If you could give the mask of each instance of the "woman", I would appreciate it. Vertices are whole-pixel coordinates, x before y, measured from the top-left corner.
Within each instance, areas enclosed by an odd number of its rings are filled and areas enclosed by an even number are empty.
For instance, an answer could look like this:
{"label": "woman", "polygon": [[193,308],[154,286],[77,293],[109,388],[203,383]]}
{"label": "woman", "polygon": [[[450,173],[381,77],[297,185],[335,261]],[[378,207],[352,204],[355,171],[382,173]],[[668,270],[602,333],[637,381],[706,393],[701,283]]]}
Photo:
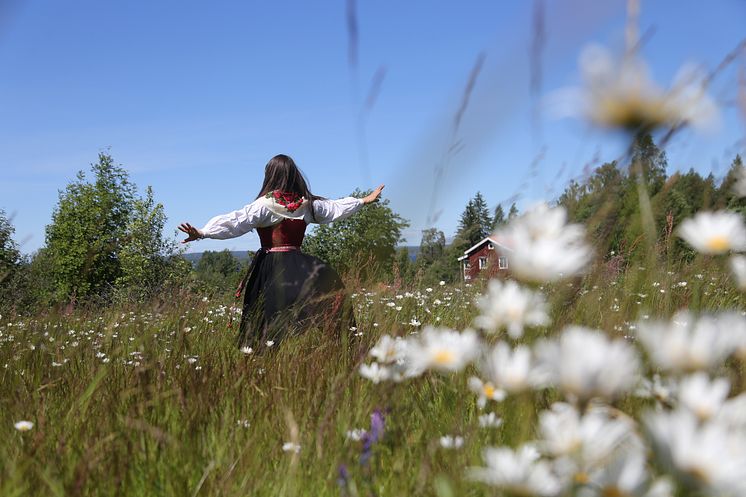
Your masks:
{"label": "woman", "polygon": [[254,256],[248,273],[238,290],[237,297],[244,291],[243,311],[238,336],[238,347],[271,344],[284,336],[311,326],[348,326],[354,324],[352,310],[343,293],[344,287],[338,273],[322,260],[300,251],[307,225],[311,223],[325,224],[348,217],[367,204],[378,201],[383,185],[364,198],[347,197],[337,200],[329,200],[312,194],[301,172],[290,157],[281,154],[274,157],[267,163],[262,187],[255,200],[241,209],[214,217],[202,228],[198,229],[187,223],[180,224],[179,229],[188,235],[182,244],[203,238],[225,239],[238,237],[256,228],[262,245]]}

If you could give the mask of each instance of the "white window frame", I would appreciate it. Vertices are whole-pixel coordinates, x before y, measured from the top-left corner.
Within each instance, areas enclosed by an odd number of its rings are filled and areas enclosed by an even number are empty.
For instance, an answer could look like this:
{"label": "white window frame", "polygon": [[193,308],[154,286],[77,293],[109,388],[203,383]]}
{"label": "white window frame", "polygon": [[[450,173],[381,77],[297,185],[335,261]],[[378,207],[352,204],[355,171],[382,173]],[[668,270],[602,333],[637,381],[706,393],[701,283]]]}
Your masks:
{"label": "white window frame", "polygon": [[487,266],[487,257],[485,256],[480,256],[478,259],[478,269],[480,269],[481,270],[486,268]]}
{"label": "white window frame", "polygon": [[506,256],[499,256],[498,259],[498,269],[507,269],[508,267],[508,260]]}

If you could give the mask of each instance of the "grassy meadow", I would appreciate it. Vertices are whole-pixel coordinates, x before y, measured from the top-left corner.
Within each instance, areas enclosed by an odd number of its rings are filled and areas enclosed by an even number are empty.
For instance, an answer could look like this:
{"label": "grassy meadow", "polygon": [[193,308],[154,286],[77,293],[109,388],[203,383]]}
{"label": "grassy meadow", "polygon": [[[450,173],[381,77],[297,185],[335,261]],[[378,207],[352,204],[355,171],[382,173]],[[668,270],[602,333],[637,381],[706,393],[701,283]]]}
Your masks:
{"label": "grassy meadow", "polygon": [[[0,321],[1,394],[0,495],[100,496],[369,495],[501,495],[498,490],[464,478],[467,468],[479,465],[483,446],[516,445],[535,436],[537,413],[561,397],[552,389],[521,394],[478,408],[476,395],[465,387],[474,367],[453,375],[430,372],[406,382],[373,384],[357,372],[381,334],[408,336],[426,325],[447,326],[459,330],[469,327],[477,313],[475,301],[485,282],[399,289],[347,281],[355,306],[358,327],[340,341],[317,329],[248,355],[235,347],[235,328],[227,328],[231,300],[171,294],[147,306],[96,311],[77,310],[68,316],[55,314],[13,321],[4,315]],[[542,288],[551,305],[552,325],[527,332],[520,342],[531,342],[572,322],[598,328],[634,343],[634,323],[650,316],[667,316],[681,307],[745,309],[743,297],[720,266],[720,259],[702,257],[678,270],[660,264],[615,272],[600,263],[588,276]],[[374,411],[384,415],[383,437],[367,449],[368,460],[360,462],[366,445],[350,431],[369,428]],[[617,401],[628,414],[650,405],[652,400],[626,396]],[[726,366],[733,384],[743,389],[744,383],[739,363]],[[481,427],[479,417],[493,411],[503,422],[497,427]],[[17,431],[12,425],[20,419],[35,423],[30,431]],[[452,444],[444,436],[463,438]]]}

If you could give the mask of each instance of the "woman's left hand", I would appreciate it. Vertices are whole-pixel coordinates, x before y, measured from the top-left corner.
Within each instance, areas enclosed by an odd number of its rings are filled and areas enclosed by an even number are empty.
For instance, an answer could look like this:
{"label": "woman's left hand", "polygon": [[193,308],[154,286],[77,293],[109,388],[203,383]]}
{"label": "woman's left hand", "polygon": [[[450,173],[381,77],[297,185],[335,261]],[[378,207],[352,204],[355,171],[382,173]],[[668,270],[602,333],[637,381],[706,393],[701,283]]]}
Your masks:
{"label": "woman's left hand", "polygon": [[181,243],[187,243],[199,239],[204,238],[203,234],[196,228],[192,226],[188,223],[183,223],[177,228],[189,236]]}
{"label": "woman's left hand", "polygon": [[367,196],[363,198],[364,203],[367,204],[378,201],[382,191],[385,185],[381,184],[370,194]]}

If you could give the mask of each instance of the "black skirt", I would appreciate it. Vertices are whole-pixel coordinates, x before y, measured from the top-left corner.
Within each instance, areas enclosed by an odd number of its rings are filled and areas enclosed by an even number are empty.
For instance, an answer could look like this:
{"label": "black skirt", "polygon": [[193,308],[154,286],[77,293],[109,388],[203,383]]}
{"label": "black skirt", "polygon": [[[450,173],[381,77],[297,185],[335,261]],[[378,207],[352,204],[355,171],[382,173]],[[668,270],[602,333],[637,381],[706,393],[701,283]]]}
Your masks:
{"label": "black skirt", "polygon": [[338,335],[355,326],[353,310],[340,276],[332,267],[317,257],[294,250],[275,252],[260,249],[254,256],[243,291],[243,307],[237,342],[238,347],[249,346],[256,349],[265,347],[268,341],[276,343],[284,337],[301,333],[311,328]]}

